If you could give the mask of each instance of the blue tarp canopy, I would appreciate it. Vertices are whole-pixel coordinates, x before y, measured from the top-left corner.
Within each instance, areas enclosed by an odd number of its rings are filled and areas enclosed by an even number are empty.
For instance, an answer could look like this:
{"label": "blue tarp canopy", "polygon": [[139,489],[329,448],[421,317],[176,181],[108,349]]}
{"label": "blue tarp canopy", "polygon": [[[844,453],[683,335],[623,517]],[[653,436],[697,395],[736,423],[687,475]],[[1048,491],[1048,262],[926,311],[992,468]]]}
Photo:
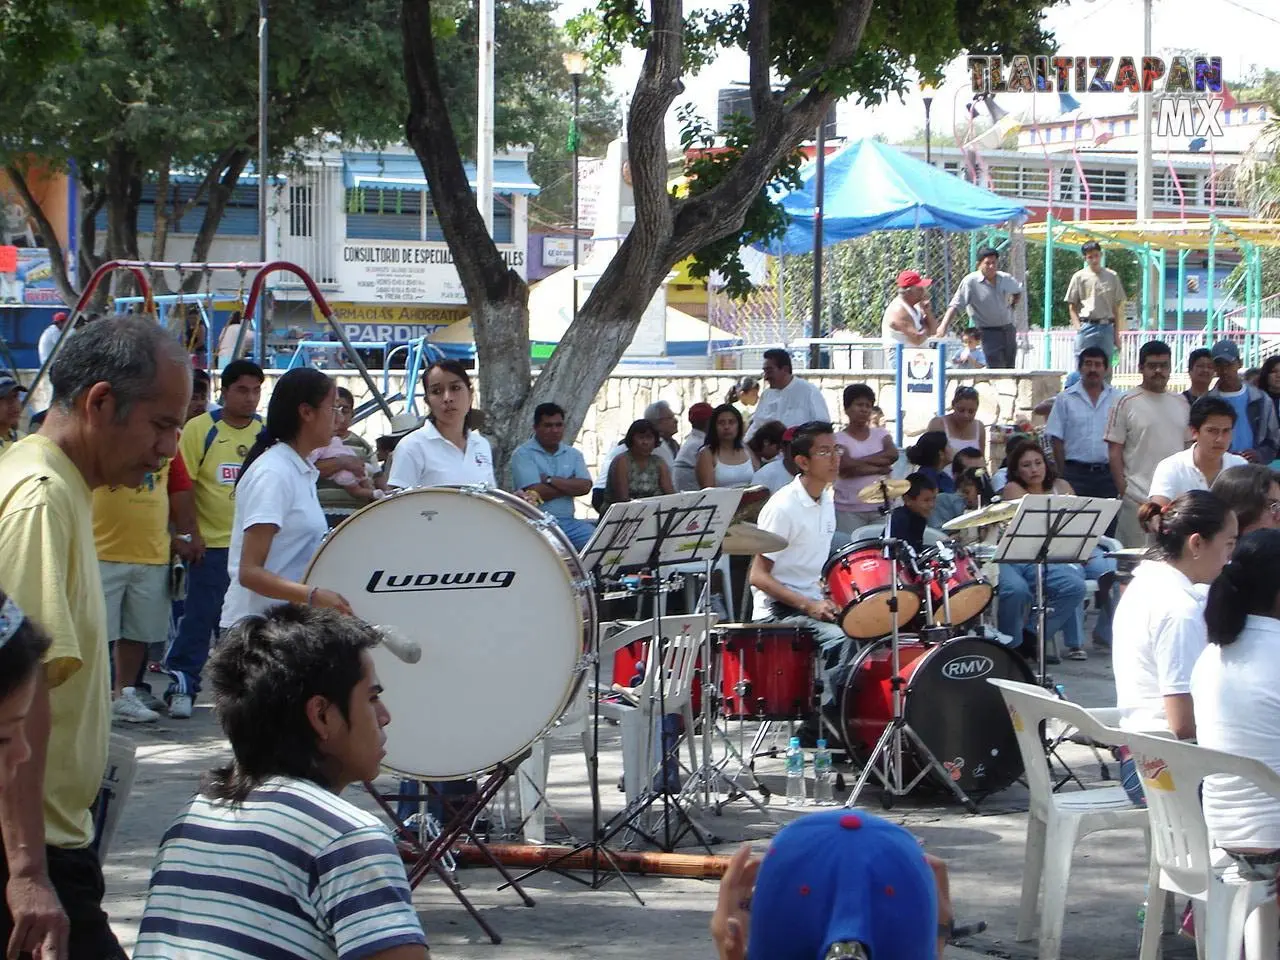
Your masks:
{"label": "blue tarp canopy", "polygon": [[[883,230],[934,228],[955,231],[965,231],[1029,215],[1027,209],[986,189],[974,185],[885,144],[870,140],[855,141],[826,158],[824,193],[824,246]],[[786,195],[781,201],[791,220],[784,237],[757,248],[771,254],[801,254],[813,251],[813,233],[816,163],[809,163],[802,172],[803,187]]]}
{"label": "blue tarp canopy", "polygon": [[[344,184],[348,189],[361,187],[378,189],[427,191],[427,182],[420,162],[415,154],[396,154],[344,152]],[[538,194],[539,186],[532,181],[525,161],[521,159],[494,159],[494,192],[504,194]],[[475,164],[467,163],[465,167],[469,181],[474,188],[477,178]]]}

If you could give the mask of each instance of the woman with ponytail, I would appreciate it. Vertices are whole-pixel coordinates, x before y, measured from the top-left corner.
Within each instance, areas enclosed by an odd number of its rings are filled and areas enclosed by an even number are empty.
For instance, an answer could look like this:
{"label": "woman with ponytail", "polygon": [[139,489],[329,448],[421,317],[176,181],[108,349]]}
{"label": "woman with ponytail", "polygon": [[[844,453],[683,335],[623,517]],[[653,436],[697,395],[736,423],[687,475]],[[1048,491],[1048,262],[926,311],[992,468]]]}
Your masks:
{"label": "woman with ponytail", "polygon": [[1237,536],[1237,519],[1226,503],[1208,491],[1196,490],[1181,495],[1166,505],[1148,501],[1139,509],[1139,519],[1156,534],[1154,544],[1118,603],[1113,624],[1113,665],[1121,729],[1146,733],[1174,733],[1180,740],[1196,737],[1198,710],[1192,711],[1191,672],[1206,643],[1203,585],[1214,581],[1230,557]]}
{"label": "woman with ponytail", "polygon": [[327,375],[310,367],[288,371],[276,384],[269,401],[266,423],[245,460],[236,485],[234,518],[228,560],[230,584],[222,609],[220,628],[227,629],[245,616],[262,613],[275,602],[288,602],[335,609],[347,615],[352,612],[348,602],[336,592],[307,586],[301,582],[307,566],[329,529],[316,492],[317,469],[306,459],[311,452],[329,444],[335,425],[336,387]]}
{"label": "woman with ponytail", "polygon": [[[1203,746],[1259,760],[1280,773],[1280,603],[1280,529],[1260,529],[1243,536],[1233,556],[1210,587],[1204,615],[1209,644],[1193,670],[1191,691],[1195,701],[1198,742]],[[1280,803],[1238,776],[1216,775],[1204,780],[1202,801],[1205,820],[1214,844],[1232,852],[1252,872],[1273,880],[1280,860]]]}

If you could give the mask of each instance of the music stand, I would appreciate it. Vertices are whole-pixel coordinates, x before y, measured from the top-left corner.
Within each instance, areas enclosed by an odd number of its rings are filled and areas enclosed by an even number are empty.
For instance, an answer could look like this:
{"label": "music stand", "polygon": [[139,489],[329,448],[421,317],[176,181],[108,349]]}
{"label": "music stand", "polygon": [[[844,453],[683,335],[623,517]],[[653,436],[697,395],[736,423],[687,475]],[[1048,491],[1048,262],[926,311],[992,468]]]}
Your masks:
{"label": "music stand", "polygon": [[1038,648],[1037,683],[1050,688],[1053,684],[1046,671],[1046,622],[1048,609],[1045,604],[1044,579],[1046,565],[1052,563],[1084,563],[1118,512],[1120,504],[1119,500],[1072,496],[1027,494],[1019,502],[1018,511],[1006,529],[997,547],[995,562],[1030,564],[1036,565],[1036,601],[1034,611],[1037,617]]}

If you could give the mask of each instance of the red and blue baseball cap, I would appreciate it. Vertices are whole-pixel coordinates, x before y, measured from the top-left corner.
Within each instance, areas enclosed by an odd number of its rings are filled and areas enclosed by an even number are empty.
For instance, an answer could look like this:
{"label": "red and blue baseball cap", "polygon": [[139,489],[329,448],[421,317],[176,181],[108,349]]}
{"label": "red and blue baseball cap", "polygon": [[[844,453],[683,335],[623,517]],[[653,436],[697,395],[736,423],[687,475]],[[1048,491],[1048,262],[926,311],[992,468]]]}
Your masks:
{"label": "red and blue baseball cap", "polygon": [[753,896],[747,960],[825,960],[835,944],[861,944],[873,960],[925,960],[936,955],[938,930],[937,888],[934,876],[918,843],[905,828],[862,812],[838,810],[807,815],[781,829],[761,863]]}

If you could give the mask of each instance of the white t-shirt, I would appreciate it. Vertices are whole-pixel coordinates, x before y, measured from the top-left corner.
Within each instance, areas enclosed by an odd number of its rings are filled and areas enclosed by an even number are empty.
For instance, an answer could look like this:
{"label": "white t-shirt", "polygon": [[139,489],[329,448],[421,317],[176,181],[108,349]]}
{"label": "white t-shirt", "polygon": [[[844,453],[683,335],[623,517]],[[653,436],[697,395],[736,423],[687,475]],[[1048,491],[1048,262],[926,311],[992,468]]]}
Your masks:
{"label": "white t-shirt", "polygon": [[699,489],[696,473],[696,462],[706,436],[705,431],[693,429],[680,446],[672,467],[672,481],[676,492],[695,491]]}
{"label": "white t-shirt", "polygon": [[1137,387],[1118,398],[1112,409],[1105,440],[1122,445],[1126,485],[1125,498],[1138,505],[1147,500],[1155,467],[1162,460],[1186,448],[1189,437],[1189,405],[1180,393],[1156,393]]}
{"label": "white t-shirt", "polygon": [[[1193,458],[1195,445],[1163,459],[1157,465],[1152,478],[1149,497],[1161,496],[1171,501],[1185,493],[1194,490],[1210,490],[1210,484],[1203,473],[1196,465]],[[1227,452],[1223,454],[1222,470],[1244,465],[1248,462],[1241,456]]]}
{"label": "white t-shirt", "polygon": [[761,425],[773,420],[781,421],[785,427],[795,427],[811,421],[830,421],[831,417],[826,401],[818,387],[798,377],[794,377],[785,388],[764,390],[745,438],[750,439]]}
{"label": "white t-shirt", "polygon": [[772,494],[776,493],[793,481],[794,476],[787,467],[783,456],[779,455],[773,460],[761,466],[753,475],[751,481],[751,486],[766,486]]}
{"label": "white t-shirt", "polygon": [[1133,579],[1121,597],[1114,614],[1112,659],[1121,729],[1134,732],[1167,732],[1169,728],[1164,711],[1163,696],[1191,693],[1191,671],[1208,642],[1203,614],[1204,594],[1185,575],[1166,562],[1144,561],[1136,568]]}
{"label": "white t-shirt", "polygon": [[[1272,618],[1249,615],[1240,636],[1228,646],[1209,645],[1194,668],[1191,687],[1195,708],[1198,743],[1203,746],[1256,759],[1280,773],[1280,622]],[[1280,802],[1234,776],[1213,776],[1205,779],[1202,800],[1205,820],[1214,844],[1231,848],[1280,849]]]}
{"label": "white t-shirt", "polygon": [[[797,476],[768,500],[756,523],[761,529],[778,535],[788,540],[788,546],[779,551],[762,555],[773,562],[772,575],[780,583],[806,598],[817,599],[822,598],[821,579],[823,569],[830,555],[832,540],[836,527],[833,491],[828,487],[816,501],[803,486],[802,477]],[[770,596],[753,586],[754,616],[758,621],[771,617]]]}
{"label": "white t-shirt", "polygon": [[61,327],[51,323],[41,334],[38,340],[37,347],[38,358],[41,365],[45,363],[51,355],[61,336]]}
{"label": "white t-shirt", "polygon": [[277,529],[263,567],[289,581],[302,582],[308,564],[327,534],[328,526],[316,492],[319,472],[286,443],[278,442],[257,458],[241,476],[235,490],[235,505],[228,559],[229,586],[222,608],[220,627],[227,628],[245,616],[260,613],[280,602],[257,594],[240,584],[238,576],[245,529],[260,524],[274,525]]}
{"label": "white t-shirt", "polygon": [[419,429],[405,437],[395,449],[388,484],[392,487],[407,489],[453,484],[485,484],[496,486],[490,442],[475,430],[466,431],[466,447],[463,451],[440,433],[435,424],[429,421]]}

